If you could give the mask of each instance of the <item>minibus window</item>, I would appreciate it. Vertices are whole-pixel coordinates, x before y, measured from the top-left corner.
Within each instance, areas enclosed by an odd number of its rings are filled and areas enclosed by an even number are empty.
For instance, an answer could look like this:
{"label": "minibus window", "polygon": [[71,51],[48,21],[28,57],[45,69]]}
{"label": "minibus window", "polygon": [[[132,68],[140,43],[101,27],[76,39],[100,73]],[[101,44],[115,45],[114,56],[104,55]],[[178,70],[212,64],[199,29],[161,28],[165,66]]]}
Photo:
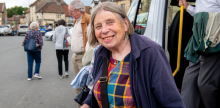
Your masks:
{"label": "minibus window", "polygon": [[134,4],[130,7],[131,9],[131,10],[128,14],[128,18],[132,24],[133,26],[134,24],[134,20],[137,7],[138,1],[139,0],[136,0]]}
{"label": "minibus window", "polygon": [[136,20],[136,24],[134,28],[135,28],[135,32],[139,34],[143,35],[145,31],[147,23],[149,9],[150,7],[151,0],[142,0],[139,6],[138,12]]}

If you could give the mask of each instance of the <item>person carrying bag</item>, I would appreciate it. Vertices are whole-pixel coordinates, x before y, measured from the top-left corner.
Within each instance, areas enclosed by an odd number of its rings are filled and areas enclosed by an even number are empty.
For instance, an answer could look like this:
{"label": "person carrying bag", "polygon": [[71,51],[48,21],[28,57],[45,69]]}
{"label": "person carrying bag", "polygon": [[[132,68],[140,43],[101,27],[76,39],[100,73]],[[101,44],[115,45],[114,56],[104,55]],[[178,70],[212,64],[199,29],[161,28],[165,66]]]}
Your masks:
{"label": "person carrying bag", "polygon": [[35,31],[34,36],[31,36],[31,30],[29,33],[29,37],[26,42],[24,46],[24,50],[28,52],[37,52],[37,47],[35,37],[36,33]]}

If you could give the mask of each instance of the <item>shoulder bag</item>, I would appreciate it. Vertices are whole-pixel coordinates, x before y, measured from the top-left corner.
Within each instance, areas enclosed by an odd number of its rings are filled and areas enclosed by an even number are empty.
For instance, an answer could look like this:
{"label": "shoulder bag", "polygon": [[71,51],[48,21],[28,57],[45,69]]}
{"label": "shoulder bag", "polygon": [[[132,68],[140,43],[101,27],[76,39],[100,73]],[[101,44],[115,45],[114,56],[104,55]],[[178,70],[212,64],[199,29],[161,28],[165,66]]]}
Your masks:
{"label": "shoulder bag", "polygon": [[88,73],[86,76],[86,80],[83,86],[82,87],[81,91],[80,92],[74,99],[78,104],[82,105],[84,100],[86,99],[90,91],[91,90],[87,87],[86,83],[88,78]]}
{"label": "shoulder bag", "polygon": [[37,52],[36,40],[35,39],[36,32],[35,32],[33,37],[31,37],[31,30],[30,32],[29,37],[26,42],[24,46],[24,50],[28,52]]}

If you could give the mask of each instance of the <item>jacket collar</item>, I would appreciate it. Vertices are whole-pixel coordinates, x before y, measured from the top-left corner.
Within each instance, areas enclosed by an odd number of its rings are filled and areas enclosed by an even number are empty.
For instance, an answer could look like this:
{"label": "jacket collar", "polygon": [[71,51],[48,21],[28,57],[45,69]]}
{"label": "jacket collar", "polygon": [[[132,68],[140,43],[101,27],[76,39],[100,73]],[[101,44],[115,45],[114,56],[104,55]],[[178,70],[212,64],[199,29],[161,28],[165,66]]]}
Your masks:
{"label": "jacket collar", "polygon": [[[134,59],[137,59],[140,55],[141,51],[145,49],[150,47],[150,46],[147,42],[147,40],[150,40],[144,36],[138,35],[140,34],[132,33],[134,34],[129,36],[129,37],[131,45],[131,52],[130,52],[134,57]],[[97,51],[97,56],[107,57],[105,58],[109,59],[110,55],[110,51],[101,45],[99,49]]]}

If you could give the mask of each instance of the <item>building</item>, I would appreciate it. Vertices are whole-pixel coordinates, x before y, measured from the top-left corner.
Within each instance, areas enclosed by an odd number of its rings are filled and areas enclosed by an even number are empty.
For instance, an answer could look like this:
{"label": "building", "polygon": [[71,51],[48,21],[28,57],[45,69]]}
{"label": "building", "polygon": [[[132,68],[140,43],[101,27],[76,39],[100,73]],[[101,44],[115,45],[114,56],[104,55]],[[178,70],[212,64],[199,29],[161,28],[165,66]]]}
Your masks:
{"label": "building", "polygon": [[7,11],[5,3],[0,3],[0,25],[6,24],[7,20]]}
{"label": "building", "polygon": [[111,1],[116,3],[120,6],[121,6],[122,9],[127,13],[133,1],[134,0],[111,0]]}
{"label": "building", "polygon": [[93,0],[91,4],[92,4],[91,9],[92,9],[97,5],[103,2],[109,1],[111,0]]}
{"label": "building", "polygon": [[12,25],[16,25],[17,27],[17,25],[23,23],[21,24],[25,24],[24,18],[25,20],[25,15],[14,15],[10,18],[8,18],[8,23]]}
{"label": "building", "polygon": [[63,5],[57,2],[48,2],[44,4],[39,8],[35,11],[36,18],[36,22],[37,20],[41,25],[45,25],[48,24],[52,25],[58,21],[60,19],[65,19],[65,14],[64,10],[62,6]]}
{"label": "building", "polygon": [[68,5],[62,5],[63,11],[64,9],[65,16],[65,20],[67,24],[68,26],[68,24],[73,25],[73,18],[70,14],[69,16],[68,7]]}
{"label": "building", "polygon": [[[56,2],[62,5],[68,5],[62,0],[37,0],[29,6],[30,12],[30,22],[37,21],[39,20],[39,17],[41,17],[43,13],[43,12],[47,12],[49,10],[46,10],[48,8],[46,7],[50,5],[50,2]],[[62,8],[61,12],[63,10]],[[41,15],[39,14],[40,12],[41,14]],[[44,9],[45,9],[45,10],[41,10]],[[37,12],[38,14],[35,13]],[[54,5],[53,3],[52,5]],[[50,7],[49,9],[51,9]]]}
{"label": "building", "polygon": [[30,9],[28,9],[25,13],[25,22],[27,26],[30,21]]}

